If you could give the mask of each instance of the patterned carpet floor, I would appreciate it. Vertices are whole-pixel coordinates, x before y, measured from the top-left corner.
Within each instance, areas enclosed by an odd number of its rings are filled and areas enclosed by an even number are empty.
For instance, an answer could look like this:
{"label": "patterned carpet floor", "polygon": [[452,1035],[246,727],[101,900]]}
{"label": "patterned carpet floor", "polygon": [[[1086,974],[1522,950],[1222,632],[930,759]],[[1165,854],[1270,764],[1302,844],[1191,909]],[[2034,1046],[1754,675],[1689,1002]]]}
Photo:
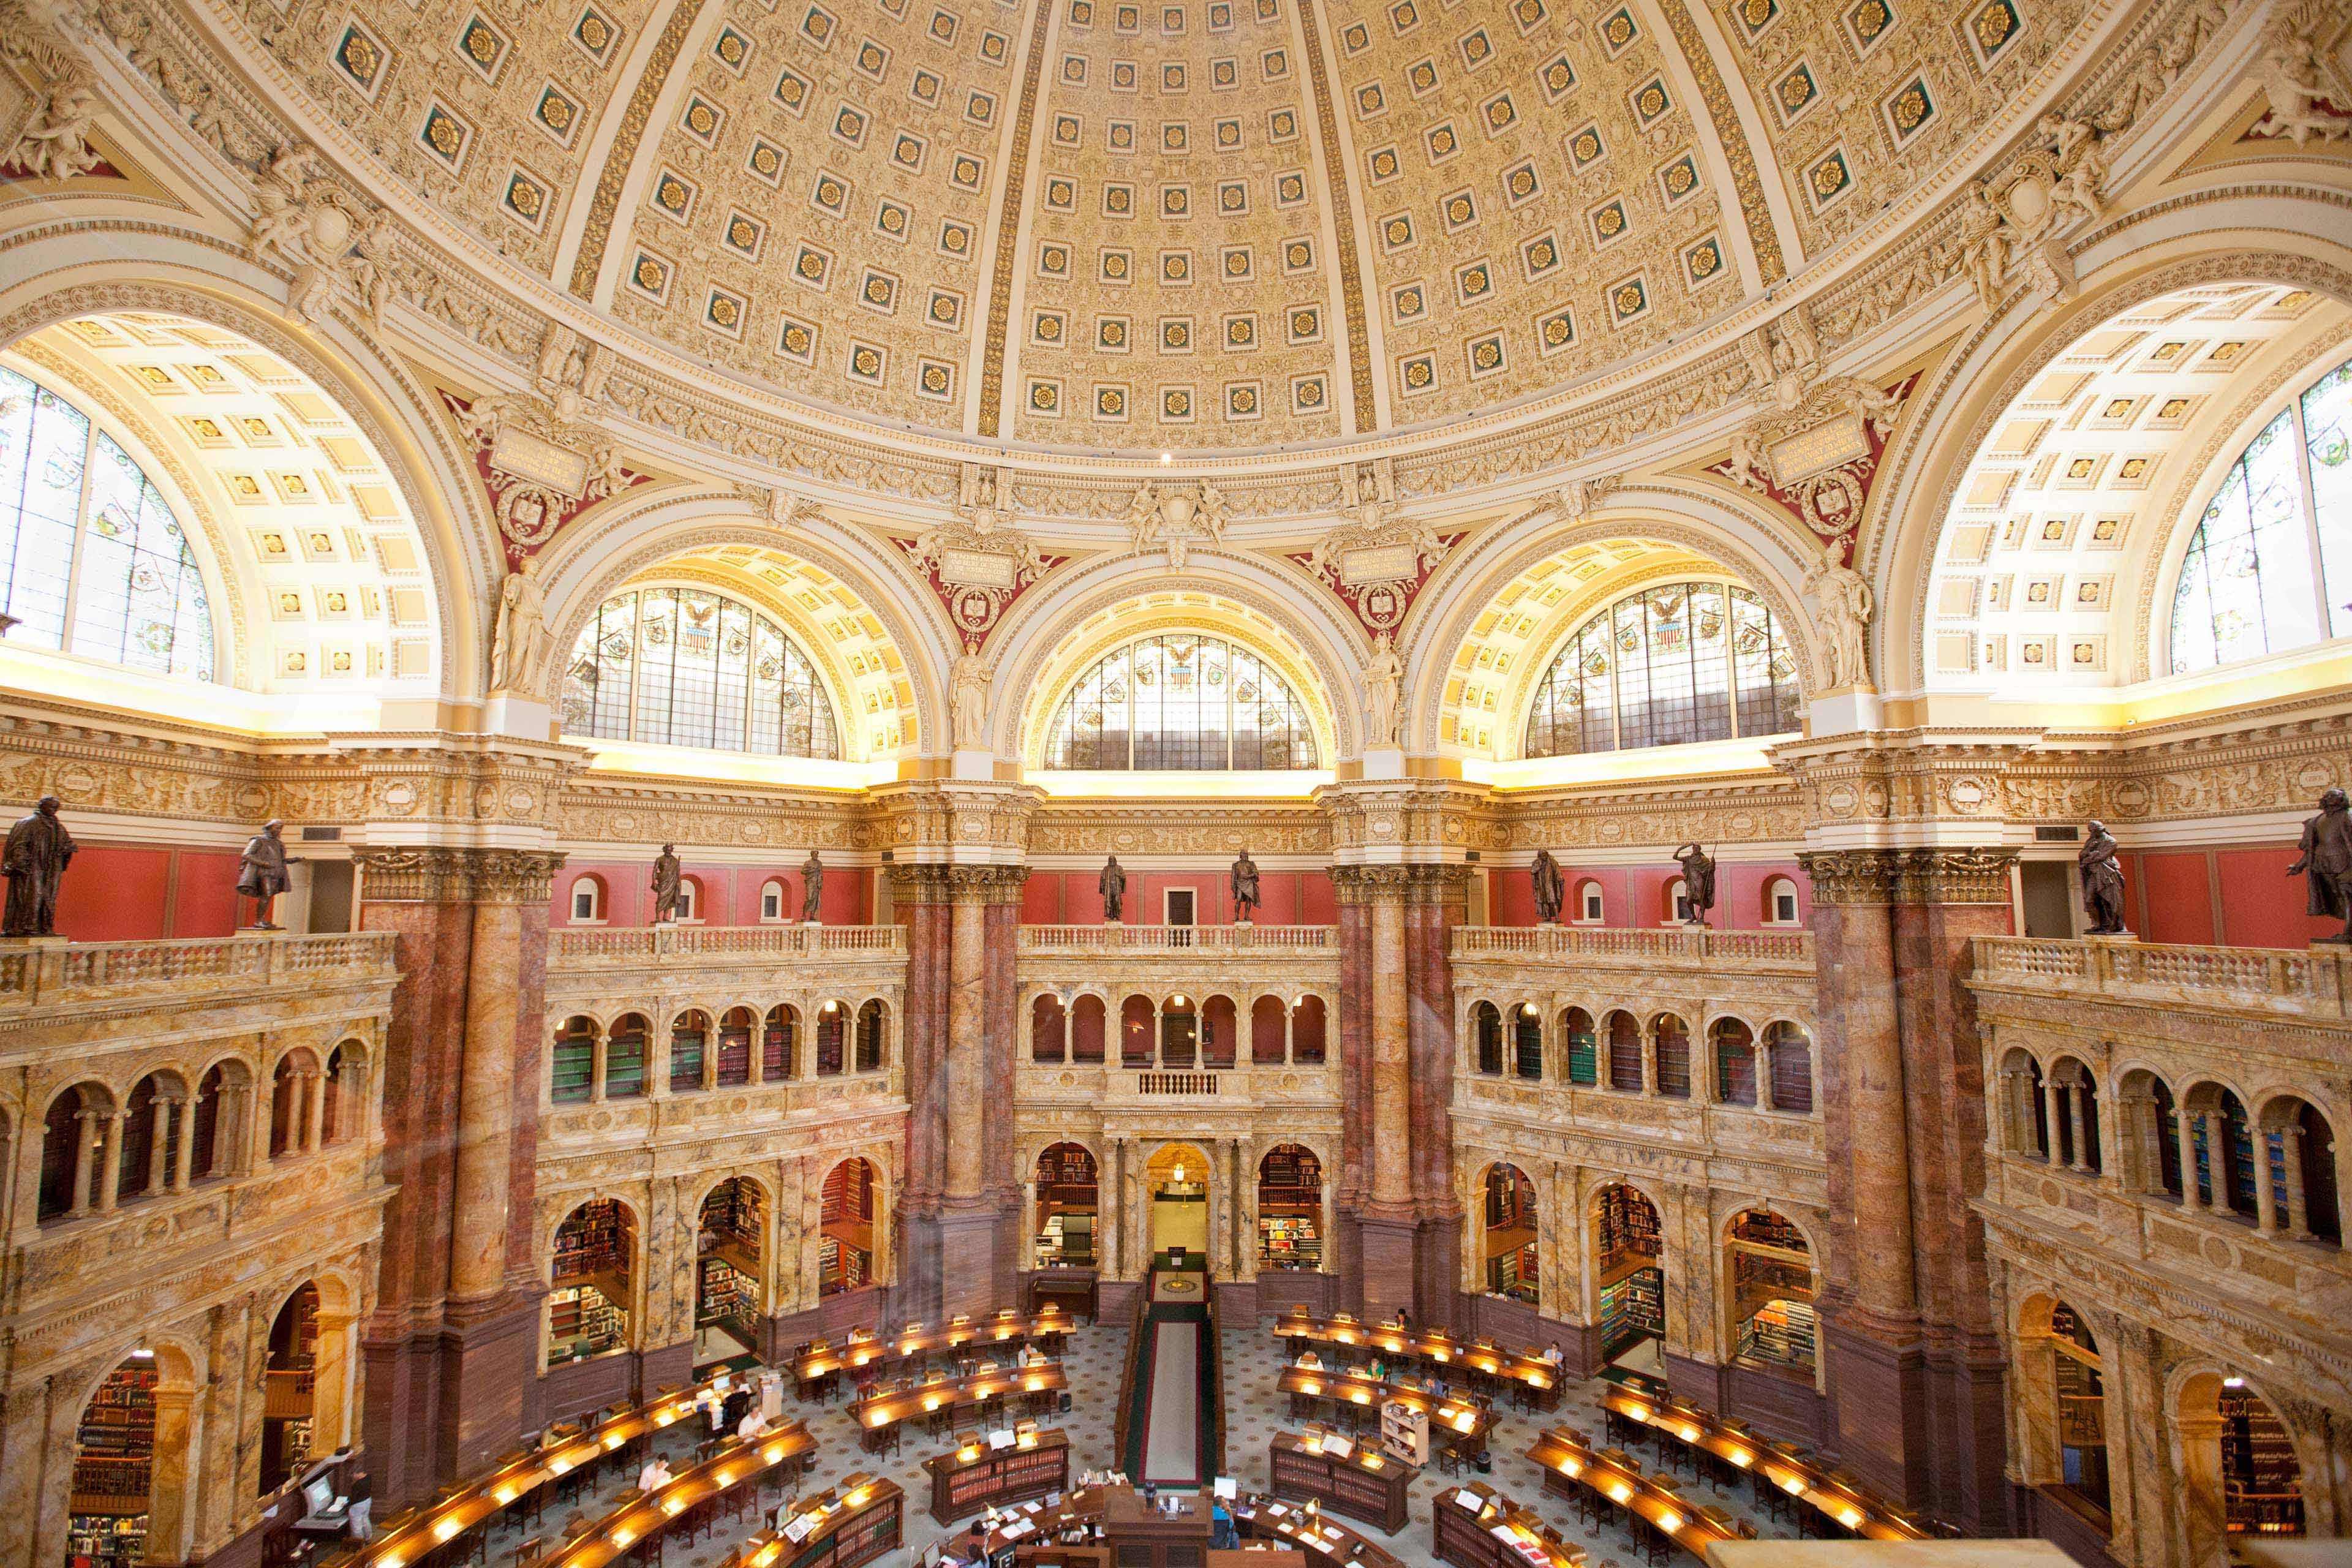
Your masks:
{"label": "patterned carpet floor", "polygon": [[[907,1489],[901,1550],[878,1561],[878,1568],[911,1568],[950,1532],[929,1517],[928,1483],[920,1462],[943,1448],[911,1426],[899,1455],[880,1460],[864,1453],[844,1400],[787,1405],[787,1413],[804,1420],[817,1445],[815,1468],[795,1491],[818,1492],[857,1472],[887,1477]],[[1591,1551],[1594,1568],[1612,1563],[1630,1567],[1638,1558],[1626,1536],[1613,1528],[1578,1525],[1572,1507],[1542,1490],[1541,1473],[1525,1454],[1543,1426],[1558,1423],[1597,1437],[1603,1429],[1598,1382],[1570,1384],[1558,1410],[1528,1416],[1499,1406],[1489,1444],[1494,1468],[1486,1480]],[[1275,1433],[1298,1429],[1276,1384],[1285,1356],[1268,1321],[1223,1328],[1220,1341],[1226,1412],[1226,1468],[1247,1492],[1268,1485],[1268,1445]],[[1069,1436],[1074,1472],[1109,1465],[1127,1343],[1124,1323],[1082,1328],[1070,1337],[1062,1357],[1073,1396],[1070,1415],[1045,1419]],[[1431,1504],[1455,1482],[1432,1466],[1412,1485],[1410,1520],[1404,1530],[1386,1539],[1362,1526],[1412,1568],[1433,1564]],[[713,1568],[759,1525],[749,1514],[741,1523],[722,1521],[706,1539],[666,1544],[662,1568]],[[1790,1526],[1769,1522],[1752,1505],[1746,1487],[1727,1492],[1685,1479],[1681,1489],[1694,1501],[1717,1503],[1751,1522],[1768,1538],[1790,1536]],[[556,1543],[560,1516],[552,1507],[536,1532],[508,1523],[494,1530],[488,1548],[490,1568],[516,1568],[518,1545],[535,1533],[550,1548]],[[680,1423],[657,1436],[656,1447],[681,1471],[708,1427],[698,1419]],[[595,1514],[623,1500],[623,1478],[614,1477],[579,1505]],[[772,1489],[760,1500],[764,1510],[785,1494]]]}

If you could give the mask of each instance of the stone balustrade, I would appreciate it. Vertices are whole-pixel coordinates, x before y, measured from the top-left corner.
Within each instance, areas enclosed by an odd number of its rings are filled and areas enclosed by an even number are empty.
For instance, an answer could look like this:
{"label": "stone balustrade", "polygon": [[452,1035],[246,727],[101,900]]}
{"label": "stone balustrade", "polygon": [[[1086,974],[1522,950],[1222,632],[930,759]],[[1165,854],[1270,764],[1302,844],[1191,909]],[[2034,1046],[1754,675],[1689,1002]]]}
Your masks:
{"label": "stone balustrade", "polygon": [[0,950],[0,1020],[36,1012],[108,1006],[165,999],[182,1003],[351,979],[394,979],[393,932],[311,935],[268,933],[226,938],[48,944]]}
{"label": "stone balustrade", "polygon": [[1486,958],[1554,959],[1616,964],[1660,964],[1706,968],[1729,962],[1745,965],[1775,964],[1801,967],[1810,973],[1814,964],[1812,935],[1808,931],[1726,931],[1685,927],[1631,930],[1544,925],[1528,927],[1461,926],[1452,931],[1454,959]]}
{"label": "stone balustrade", "polygon": [[632,929],[556,930],[551,934],[550,971],[572,971],[659,964],[663,967],[763,964],[781,960],[853,957],[904,960],[908,952],[906,928],[899,925],[823,926],[809,923],[733,927],[659,926]]}
{"label": "stone balustrade", "polygon": [[1234,925],[1183,926],[1109,924],[1076,925],[1022,925],[1018,934],[1018,951],[1024,954],[1088,956],[1105,953],[1155,953],[1196,952],[1220,954],[1257,952],[1278,953],[1339,953],[1336,927],[1314,925],[1281,926]]}
{"label": "stone balustrade", "polygon": [[1052,1106],[1118,1106],[1135,1112],[1161,1111],[1189,1115],[1199,1110],[1212,1110],[1221,1117],[1278,1105],[1337,1106],[1340,1096],[1337,1062],[1259,1063],[1243,1062],[1233,1067],[1184,1069],[1122,1065],[1117,1061],[1023,1062],[1016,1068],[1015,1103],[1024,1111]]}
{"label": "stone balustrade", "polygon": [[2305,950],[2145,943],[2135,942],[1980,937],[1974,943],[1974,981],[1978,984],[2062,994],[2074,994],[2161,1004],[2180,1004],[2331,1020],[2352,1018],[2352,948],[2327,947]]}

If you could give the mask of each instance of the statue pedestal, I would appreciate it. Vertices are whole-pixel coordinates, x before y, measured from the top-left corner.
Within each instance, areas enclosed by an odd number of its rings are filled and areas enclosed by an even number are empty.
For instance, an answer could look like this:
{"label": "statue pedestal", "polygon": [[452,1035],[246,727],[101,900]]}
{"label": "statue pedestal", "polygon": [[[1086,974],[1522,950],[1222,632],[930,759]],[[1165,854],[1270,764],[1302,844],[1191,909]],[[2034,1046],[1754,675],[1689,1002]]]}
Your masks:
{"label": "statue pedestal", "polygon": [[484,729],[490,734],[536,742],[551,742],[556,735],[551,707],[546,702],[507,689],[491,692],[484,706]]}
{"label": "statue pedestal", "polygon": [[1808,704],[1809,735],[1817,738],[1874,730],[1881,726],[1881,700],[1874,689],[1862,686],[1849,686],[1818,695]]}
{"label": "statue pedestal", "polygon": [[2112,933],[2086,933],[2080,939],[2088,942],[2103,944],[2123,944],[2137,943],[2140,940],[2136,933],[2123,931]]}
{"label": "statue pedestal", "polygon": [[950,760],[950,776],[956,780],[968,781],[992,782],[995,777],[995,758],[992,752],[983,750],[959,748],[952,752]]}
{"label": "statue pedestal", "polygon": [[64,948],[69,944],[70,939],[54,935],[42,935],[0,937],[0,951],[20,951]]}
{"label": "statue pedestal", "polygon": [[1405,753],[1401,748],[1391,746],[1367,747],[1360,759],[1360,776],[1367,780],[1398,780],[1405,777]]}
{"label": "statue pedestal", "polygon": [[283,939],[294,934],[285,927],[276,925],[239,927],[235,934],[237,939]]}

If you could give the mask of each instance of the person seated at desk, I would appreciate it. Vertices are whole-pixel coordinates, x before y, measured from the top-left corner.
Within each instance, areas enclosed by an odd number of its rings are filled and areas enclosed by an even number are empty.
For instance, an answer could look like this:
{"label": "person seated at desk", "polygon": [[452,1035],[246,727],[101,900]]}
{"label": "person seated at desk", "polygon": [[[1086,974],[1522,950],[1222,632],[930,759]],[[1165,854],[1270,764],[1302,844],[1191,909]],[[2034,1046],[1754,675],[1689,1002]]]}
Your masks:
{"label": "person seated at desk", "polygon": [[1296,1364],[1303,1370],[1321,1371],[1321,1364],[1318,1355],[1310,1350],[1301,1354]]}
{"label": "person seated at desk", "polygon": [[1542,1359],[1557,1369],[1564,1364],[1564,1352],[1559,1342],[1554,1340],[1543,1355]]}
{"label": "person seated at desk", "polygon": [[1212,1516],[1213,1546],[1221,1550],[1233,1550],[1238,1546],[1238,1531],[1232,1514],[1222,1500],[1213,1500]]}
{"label": "person seated at desk", "polygon": [[657,1455],[650,1458],[638,1477],[637,1486],[641,1493],[651,1494],[670,1483],[673,1477],[666,1459]]}
{"label": "person seated at desk", "polygon": [[1369,1371],[1371,1377],[1377,1380],[1385,1381],[1387,1374],[1383,1360],[1376,1356],[1370,1363]]}
{"label": "person seated at desk", "polygon": [[365,1471],[358,1471],[352,1476],[348,1484],[346,1524],[352,1538],[363,1542],[373,1539],[374,1531],[372,1521],[372,1480]]}
{"label": "person seated at desk", "polygon": [[738,1437],[747,1442],[765,1434],[770,1429],[758,1405],[754,1404],[742,1416],[736,1428]]}

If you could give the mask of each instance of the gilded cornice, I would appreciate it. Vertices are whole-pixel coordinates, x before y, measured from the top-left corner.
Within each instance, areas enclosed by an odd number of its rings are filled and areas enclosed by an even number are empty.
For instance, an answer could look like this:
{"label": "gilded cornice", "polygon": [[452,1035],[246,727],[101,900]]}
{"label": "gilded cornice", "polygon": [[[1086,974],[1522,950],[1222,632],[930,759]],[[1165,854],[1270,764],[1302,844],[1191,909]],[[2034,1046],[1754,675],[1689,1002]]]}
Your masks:
{"label": "gilded cornice", "polygon": [[362,876],[361,897],[366,902],[476,903],[544,905],[551,895],[553,877],[566,860],[562,853],[529,850],[488,848],[358,847],[352,857]]}
{"label": "gilded cornice", "polygon": [[1342,863],[1395,857],[1425,859],[1436,855],[1461,859],[1467,852],[1505,848],[1508,837],[1491,792],[1484,785],[1443,779],[1404,779],[1391,781],[1343,781],[1319,787],[1314,799],[1330,816],[1332,853]]}
{"label": "gilded cornice", "polygon": [[1990,904],[2007,906],[2011,900],[2010,872],[2019,853],[2008,847],[1928,847],[1818,850],[1800,853],[1799,862],[1811,879],[1815,904],[1843,906],[1889,904],[1916,905]]}
{"label": "gilded cornice", "polygon": [[1047,802],[1029,819],[1029,856],[1228,854],[1242,851],[1287,857],[1328,854],[1331,846],[1331,823],[1326,813],[1311,803],[1221,799],[1213,803],[1152,802]]}

